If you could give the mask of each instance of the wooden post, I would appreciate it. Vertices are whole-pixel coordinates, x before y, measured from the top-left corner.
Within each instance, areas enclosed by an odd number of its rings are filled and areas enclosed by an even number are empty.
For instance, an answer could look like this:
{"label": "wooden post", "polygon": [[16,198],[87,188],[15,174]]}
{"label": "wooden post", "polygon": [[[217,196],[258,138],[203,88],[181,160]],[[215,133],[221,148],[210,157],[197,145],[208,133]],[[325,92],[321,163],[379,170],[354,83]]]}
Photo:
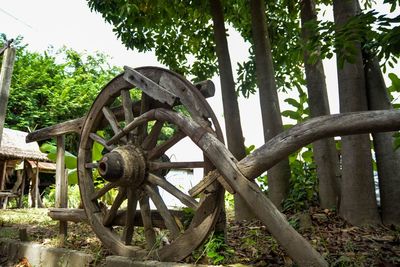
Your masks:
{"label": "wooden post", "polygon": [[5,50],[0,75],[0,147],[1,145],[2,137],[7,107],[7,104],[9,96],[9,91],[14,63],[15,57],[15,48],[10,47]]}
{"label": "wooden post", "polygon": [[25,172],[25,167],[27,163],[25,160],[24,164],[24,168],[20,171],[22,172],[22,177],[21,192],[19,197],[18,208],[22,208],[23,206],[23,199],[25,187],[25,182],[27,178],[26,171]]}
{"label": "wooden post", "polygon": [[[62,136],[57,136],[57,147],[56,170],[56,208],[67,208],[68,202],[67,189],[68,191],[65,166],[65,160],[64,156],[65,152],[65,139],[64,135],[60,135]],[[60,243],[63,244],[67,236],[67,221],[59,221],[59,231]]]}
{"label": "wooden post", "polygon": [[[2,167],[0,175],[0,191],[4,190],[5,189],[6,171],[7,165],[7,161],[5,158],[2,164]],[[1,198],[0,197],[1,208],[4,209],[6,208],[5,203],[7,203],[8,198],[9,197],[5,196]]]}
{"label": "wooden post", "polygon": [[5,189],[6,172],[7,162],[7,161],[5,158],[4,160],[1,166],[2,166],[1,170],[0,183],[0,191]]}
{"label": "wooden post", "polygon": [[39,200],[40,196],[39,189],[39,161],[36,161],[36,170],[34,178],[32,181],[32,193],[31,191],[32,196],[34,196],[33,202],[33,206],[34,208],[38,208],[39,206]]}

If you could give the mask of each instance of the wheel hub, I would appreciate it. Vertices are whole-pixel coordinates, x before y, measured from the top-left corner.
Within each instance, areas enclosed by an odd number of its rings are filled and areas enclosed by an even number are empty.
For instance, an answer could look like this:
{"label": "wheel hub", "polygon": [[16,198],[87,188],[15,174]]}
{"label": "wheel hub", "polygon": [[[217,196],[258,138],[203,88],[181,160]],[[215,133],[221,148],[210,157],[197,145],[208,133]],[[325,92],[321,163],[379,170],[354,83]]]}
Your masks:
{"label": "wheel hub", "polygon": [[143,180],[145,176],[146,163],[144,158],[143,151],[139,148],[131,144],[118,147],[103,156],[103,158],[99,161],[99,165],[98,170],[100,175],[106,180],[111,182],[115,182],[121,180],[131,183],[140,184]]}

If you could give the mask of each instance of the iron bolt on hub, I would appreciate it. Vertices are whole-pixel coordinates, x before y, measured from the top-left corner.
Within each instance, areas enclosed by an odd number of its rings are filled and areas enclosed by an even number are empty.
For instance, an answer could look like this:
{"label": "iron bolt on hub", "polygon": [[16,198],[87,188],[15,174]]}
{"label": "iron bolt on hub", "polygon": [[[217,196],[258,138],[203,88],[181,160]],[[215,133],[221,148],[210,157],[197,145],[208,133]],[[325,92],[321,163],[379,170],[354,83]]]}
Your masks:
{"label": "iron bolt on hub", "polygon": [[144,158],[143,151],[137,147],[133,145],[126,145],[117,148],[106,154],[102,158],[99,163],[98,170],[100,175],[106,180],[110,182],[115,182],[120,180],[130,182],[128,183],[140,184],[143,180],[145,176],[146,163]]}

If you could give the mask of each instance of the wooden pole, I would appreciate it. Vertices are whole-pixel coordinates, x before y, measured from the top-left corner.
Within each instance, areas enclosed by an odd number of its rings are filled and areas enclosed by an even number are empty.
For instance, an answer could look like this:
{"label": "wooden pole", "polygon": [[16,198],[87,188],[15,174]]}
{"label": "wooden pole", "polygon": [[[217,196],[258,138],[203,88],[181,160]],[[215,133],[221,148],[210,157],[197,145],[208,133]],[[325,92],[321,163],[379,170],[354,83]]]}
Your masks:
{"label": "wooden pole", "polygon": [[[56,208],[67,208],[68,202],[67,189],[67,183],[65,165],[65,160],[64,156],[65,152],[65,137],[65,135],[57,136],[57,147],[56,170]],[[63,244],[67,236],[67,221],[59,221],[59,231],[60,243]]]}
{"label": "wooden pole", "polygon": [[3,162],[1,171],[0,182],[0,190],[4,190],[5,188],[6,172],[7,162],[6,158]]}
{"label": "wooden pole", "polygon": [[34,200],[34,208],[38,208],[39,206],[39,200],[40,196],[39,189],[39,161],[36,161],[36,168],[34,184],[33,185],[34,193],[33,193],[35,197]]}
{"label": "wooden pole", "polygon": [[15,48],[10,47],[5,50],[3,58],[2,66],[0,74],[0,147],[1,145],[2,137],[5,119],[9,95],[9,91],[14,63],[15,57]]}
{"label": "wooden pole", "polygon": [[23,206],[23,199],[25,187],[25,183],[27,178],[25,167],[28,163],[25,161],[23,165],[24,165],[22,172],[22,177],[21,192],[19,197],[18,208],[22,208]]}
{"label": "wooden pole", "polygon": [[[2,167],[0,175],[0,191],[4,190],[5,189],[6,171],[7,164],[7,160],[4,160],[2,163]],[[4,198],[0,198],[1,208],[4,209],[7,207],[3,204],[6,203],[7,203],[7,196],[2,197]]]}

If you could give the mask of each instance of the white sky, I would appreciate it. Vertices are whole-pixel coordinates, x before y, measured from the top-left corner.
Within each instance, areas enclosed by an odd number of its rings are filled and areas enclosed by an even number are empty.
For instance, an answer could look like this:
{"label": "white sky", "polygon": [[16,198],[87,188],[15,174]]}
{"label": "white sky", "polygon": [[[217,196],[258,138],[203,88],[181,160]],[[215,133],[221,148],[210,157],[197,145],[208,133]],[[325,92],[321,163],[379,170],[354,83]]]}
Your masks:
{"label": "white sky", "polygon": [[[80,52],[85,51],[91,52],[99,51],[111,56],[111,64],[118,66],[128,65],[133,67],[144,66],[162,66],[157,61],[153,53],[142,54],[127,50],[114,34],[110,25],[106,24],[100,14],[91,12],[85,0],[71,0],[67,1],[55,0],[39,0],[35,1],[19,0],[0,0],[0,32],[6,33],[8,38],[14,38],[22,34],[25,43],[29,44],[28,49],[35,51],[42,51],[51,45],[57,49],[64,45]],[[259,107],[258,96],[254,95],[249,99],[239,98],[240,105],[242,126],[247,147],[253,143],[257,147],[263,144],[261,118]],[[335,61],[325,63],[326,75],[332,113],[338,113],[336,71]],[[232,60],[232,66],[235,68],[238,61],[242,62],[247,57],[248,45],[244,44],[236,33],[231,33],[228,41],[230,45],[230,52]],[[217,88],[216,95],[209,102],[217,116],[223,129],[222,101],[219,86],[219,78],[215,76],[213,80]],[[284,110],[288,108],[282,105],[280,109]]]}

